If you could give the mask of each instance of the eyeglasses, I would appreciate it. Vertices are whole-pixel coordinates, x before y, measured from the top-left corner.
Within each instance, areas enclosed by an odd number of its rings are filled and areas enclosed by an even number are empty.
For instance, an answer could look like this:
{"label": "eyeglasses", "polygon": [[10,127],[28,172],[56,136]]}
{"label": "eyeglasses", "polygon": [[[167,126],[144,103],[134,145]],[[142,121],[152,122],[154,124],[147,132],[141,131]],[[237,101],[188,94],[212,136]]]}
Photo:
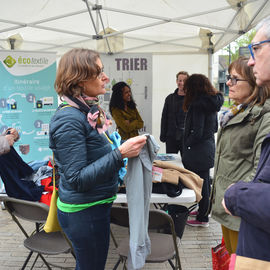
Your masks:
{"label": "eyeglasses", "polygon": [[238,81],[246,81],[248,80],[241,79],[234,77],[233,77],[230,75],[225,76],[227,77],[227,81],[231,80],[231,84],[234,85],[236,85]]}
{"label": "eyeglasses", "polygon": [[259,42],[255,42],[248,45],[249,50],[251,55],[253,59],[254,61],[255,59],[256,50],[259,49],[260,46],[258,46],[265,43],[269,43],[270,41],[270,39],[266,39],[268,40],[264,40]]}
{"label": "eyeglasses", "polygon": [[102,79],[105,74],[104,71],[104,67],[102,67],[98,75],[97,76],[98,79]]}

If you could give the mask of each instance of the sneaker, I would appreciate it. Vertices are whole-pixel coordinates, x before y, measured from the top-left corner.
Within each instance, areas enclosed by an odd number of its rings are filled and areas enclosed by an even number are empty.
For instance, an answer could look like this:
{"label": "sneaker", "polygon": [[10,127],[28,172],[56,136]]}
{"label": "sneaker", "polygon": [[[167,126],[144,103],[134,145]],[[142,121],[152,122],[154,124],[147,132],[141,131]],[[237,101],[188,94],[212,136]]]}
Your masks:
{"label": "sneaker", "polygon": [[193,211],[189,213],[189,216],[194,217],[196,217],[198,215],[198,211]]}
{"label": "sneaker", "polygon": [[188,225],[198,227],[207,227],[209,226],[209,222],[201,222],[197,220],[189,220],[185,223]]}

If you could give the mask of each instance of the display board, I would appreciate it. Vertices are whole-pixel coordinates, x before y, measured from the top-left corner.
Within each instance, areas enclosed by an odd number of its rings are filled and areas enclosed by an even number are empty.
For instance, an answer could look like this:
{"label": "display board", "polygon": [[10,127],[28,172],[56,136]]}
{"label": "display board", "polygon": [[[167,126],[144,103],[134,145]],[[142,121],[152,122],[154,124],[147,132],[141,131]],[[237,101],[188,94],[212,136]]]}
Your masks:
{"label": "display board", "polygon": [[1,133],[9,127],[16,128],[20,134],[20,140],[13,145],[17,151],[22,157],[24,161],[28,162],[34,160],[42,160],[47,158],[52,155],[49,146],[49,122],[57,107],[58,103],[57,95],[54,89],[54,85],[56,70],[56,55],[52,53],[17,51],[0,51],[0,131]]}
{"label": "display board", "polygon": [[[108,112],[108,108],[110,99],[112,92],[111,87],[116,83],[120,81],[125,81],[130,87],[139,112],[144,122],[144,126],[140,133],[152,133],[152,54],[140,54],[128,53],[130,54],[102,55],[101,56],[105,73],[110,77],[110,83],[106,86],[107,93],[103,96],[101,96],[101,104],[104,109]],[[116,130],[115,123],[112,128]]]}

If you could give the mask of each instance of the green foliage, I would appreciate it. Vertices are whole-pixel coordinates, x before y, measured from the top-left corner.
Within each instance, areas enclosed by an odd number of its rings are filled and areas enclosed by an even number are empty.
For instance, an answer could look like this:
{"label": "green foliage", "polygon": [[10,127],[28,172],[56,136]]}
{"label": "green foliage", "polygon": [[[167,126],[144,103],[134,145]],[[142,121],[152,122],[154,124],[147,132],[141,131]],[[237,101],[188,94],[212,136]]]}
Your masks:
{"label": "green foliage", "polygon": [[253,29],[251,30],[237,39],[236,42],[238,43],[239,47],[248,46],[246,45],[250,44],[256,33],[255,29]]}
{"label": "green foliage", "polygon": [[223,106],[224,107],[229,108],[231,105],[231,100],[230,102],[228,98],[227,100],[224,101]]}
{"label": "green foliage", "polygon": [[[228,53],[229,53],[231,57],[229,57],[229,55],[224,56],[227,60],[227,64],[234,61],[238,59],[239,55],[239,48],[241,47],[245,47],[249,44],[250,44],[256,33],[257,32],[253,29],[241,36],[233,42],[228,47],[224,48]],[[230,58],[232,59],[229,59]],[[230,60],[232,61],[229,61]]]}

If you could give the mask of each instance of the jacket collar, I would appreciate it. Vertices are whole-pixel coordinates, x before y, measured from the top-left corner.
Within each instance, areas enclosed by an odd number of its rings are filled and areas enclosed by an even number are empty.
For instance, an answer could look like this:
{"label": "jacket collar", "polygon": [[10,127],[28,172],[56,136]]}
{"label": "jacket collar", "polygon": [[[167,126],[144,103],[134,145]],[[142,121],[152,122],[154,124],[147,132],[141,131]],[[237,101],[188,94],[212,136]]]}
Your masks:
{"label": "jacket collar", "polygon": [[175,95],[178,95],[178,88],[176,88],[176,90],[174,92]]}
{"label": "jacket collar", "polygon": [[[245,110],[245,111],[238,114],[230,120],[224,128],[225,128],[232,125],[240,123],[246,120],[247,119],[250,121],[254,121],[259,117],[261,116],[262,111],[264,108],[264,106],[259,106],[253,105],[255,106],[248,106]],[[269,109],[265,111],[269,111]]]}

